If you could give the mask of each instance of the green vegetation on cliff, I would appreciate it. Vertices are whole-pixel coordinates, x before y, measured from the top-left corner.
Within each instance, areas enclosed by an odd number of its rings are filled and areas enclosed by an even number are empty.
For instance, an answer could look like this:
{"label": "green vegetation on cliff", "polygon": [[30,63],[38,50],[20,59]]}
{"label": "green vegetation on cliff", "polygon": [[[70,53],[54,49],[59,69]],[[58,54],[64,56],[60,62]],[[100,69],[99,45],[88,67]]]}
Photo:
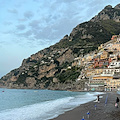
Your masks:
{"label": "green vegetation on cliff", "polygon": [[99,22],[101,23],[101,24],[104,28],[105,30],[106,28],[106,32],[107,31],[111,34],[113,35],[118,34],[120,33],[120,22],[116,22],[112,20],[107,20]]}
{"label": "green vegetation on cliff", "polygon": [[73,67],[70,69],[64,70],[60,73],[56,75],[58,76],[56,76],[59,80],[59,82],[63,83],[70,80],[73,81],[75,81],[78,77],[80,74],[81,68],[77,67]]}

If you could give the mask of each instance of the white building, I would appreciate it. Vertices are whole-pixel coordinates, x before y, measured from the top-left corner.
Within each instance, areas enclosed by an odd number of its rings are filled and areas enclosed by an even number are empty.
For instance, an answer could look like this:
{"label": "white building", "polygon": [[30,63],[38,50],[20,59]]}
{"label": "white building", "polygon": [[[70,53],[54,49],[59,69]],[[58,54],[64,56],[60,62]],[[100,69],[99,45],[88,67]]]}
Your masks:
{"label": "white building", "polygon": [[110,68],[120,68],[120,61],[118,62],[113,62],[115,61],[111,62],[109,66],[107,67]]}
{"label": "white building", "polygon": [[111,68],[106,68],[108,69],[103,69],[103,74],[102,72],[101,76],[112,76],[116,73],[120,73],[120,69],[118,67],[117,69]]}

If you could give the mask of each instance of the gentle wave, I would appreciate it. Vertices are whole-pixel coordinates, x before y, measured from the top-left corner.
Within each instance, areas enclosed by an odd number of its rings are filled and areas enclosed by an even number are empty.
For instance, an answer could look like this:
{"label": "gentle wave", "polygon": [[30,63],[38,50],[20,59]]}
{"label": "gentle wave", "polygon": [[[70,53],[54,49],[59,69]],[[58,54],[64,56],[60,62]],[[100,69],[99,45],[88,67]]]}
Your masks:
{"label": "gentle wave", "polygon": [[0,112],[0,120],[46,120],[56,117],[61,114],[62,114],[66,111],[68,111],[80,105],[81,104],[83,104],[93,100],[97,98],[96,97],[95,95],[100,94],[102,93],[87,93],[82,95],[78,95],[73,97],[68,97],[55,100],[48,101],[35,104],[32,105],[28,105],[23,107],[11,109],[5,110]]}
{"label": "gentle wave", "polygon": [[0,112],[0,116],[1,120],[33,120],[37,118],[41,117],[41,120],[46,119],[44,118],[47,114],[48,116],[46,117],[49,117],[49,112],[51,111],[58,110],[56,109],[63,105],[68,103],[72,98],[73,100],[73,97],[68,97],[66,98],[61,99],[50,101],[49,101],[37,104],[30,105],[19,108],[17,108],[6,110]]}

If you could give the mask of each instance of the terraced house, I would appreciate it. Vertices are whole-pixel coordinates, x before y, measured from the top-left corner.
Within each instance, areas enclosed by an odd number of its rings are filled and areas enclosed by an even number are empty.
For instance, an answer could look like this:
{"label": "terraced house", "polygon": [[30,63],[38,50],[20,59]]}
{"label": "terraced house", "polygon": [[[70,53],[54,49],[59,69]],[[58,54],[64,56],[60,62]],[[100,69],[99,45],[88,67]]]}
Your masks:
{"label": "terraced house", "polygon": [[[94,65],[93,69],[87,71],[86,74],[89,79],[89,90],[97,90],[101,91],[108,90],[114,90],[112,89],[117,90],[119,87],[120,89],[120,35],[114,35],[109,42],[107,42],[108,44],[104,43],[106,44],[101,44],[98,48],[98,52],[93,59],[94,60],[93,67]],[[99,72],[95,72],[97,71],[99,70]]]}

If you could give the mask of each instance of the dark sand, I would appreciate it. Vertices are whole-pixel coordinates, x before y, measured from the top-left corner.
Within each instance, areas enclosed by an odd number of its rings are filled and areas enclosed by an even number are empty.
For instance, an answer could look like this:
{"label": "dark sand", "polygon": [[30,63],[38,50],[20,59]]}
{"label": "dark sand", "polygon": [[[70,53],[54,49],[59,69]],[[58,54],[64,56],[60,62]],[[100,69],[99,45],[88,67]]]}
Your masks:
{"label": "dark sand", "polygon": [[[82,120],[82,119],[84,115],[84,120],[120,120],[120,105],[119,108],[116,108],[115,105],[116,97],[118,96],[120,100],[120,95],[116,94],[116,92],[109,92],[103,95],[100,95],[104,97],[102,98],[100,98],[100,103],[94,102],[93,101],[85,104],[83,104],[76,108],[70,111],[66,112],[64,113],[66,114],[63,114],[57,117],[58,118],[50,119],[53,120]],[[107,95],[108,95],[107,103],[105,106],[105,103]],[[88,110],[90,114],[89,117],[89,119],[87,115],[87,114]],[[97,106],[95,111],[95,105]]]}

